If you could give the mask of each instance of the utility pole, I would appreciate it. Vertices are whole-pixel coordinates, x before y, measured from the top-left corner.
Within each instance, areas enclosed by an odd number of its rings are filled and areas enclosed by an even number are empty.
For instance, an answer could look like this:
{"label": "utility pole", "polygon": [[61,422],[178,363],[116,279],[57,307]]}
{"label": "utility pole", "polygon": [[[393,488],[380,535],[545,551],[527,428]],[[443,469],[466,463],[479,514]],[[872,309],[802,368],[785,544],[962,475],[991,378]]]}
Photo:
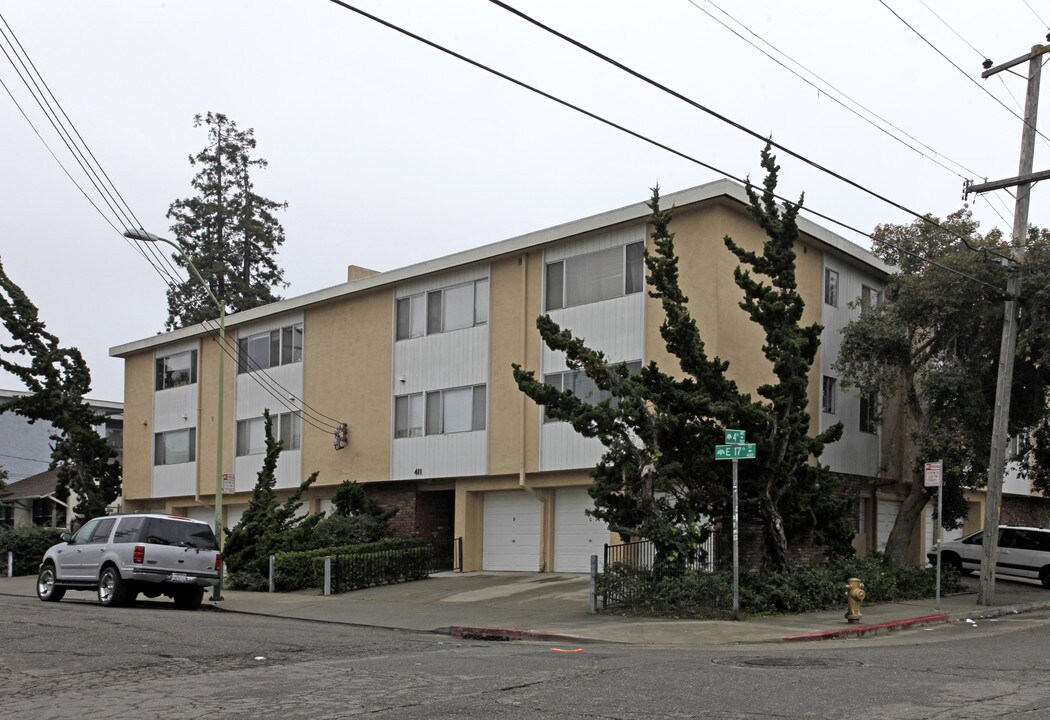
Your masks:
{"label": "utility pole", "polygon": [[976,185],[966,182],[965,195],[1016,186],[1015,214],[1012,233],[1013,259],[1008,280],[998,371],[985,509],[983,547],[978,604],[989,605],[994,604],[996,563],[998,551],[998,534],[1012,385],[1012,379],[1018,329],[1018,300],[1020,296],[1022,277],[1021,265],[1023,261],[1028,228],[1030,190],[1034,182],[1050,177],[1050,170],[1032,174],[1042,56],[1050,50],[1050,46],[1035,45],[1030,53],[995,67],[987,60],[983,79],[1028,61],[1029,66],[1027,90],[1018,175],[1013,178]]}

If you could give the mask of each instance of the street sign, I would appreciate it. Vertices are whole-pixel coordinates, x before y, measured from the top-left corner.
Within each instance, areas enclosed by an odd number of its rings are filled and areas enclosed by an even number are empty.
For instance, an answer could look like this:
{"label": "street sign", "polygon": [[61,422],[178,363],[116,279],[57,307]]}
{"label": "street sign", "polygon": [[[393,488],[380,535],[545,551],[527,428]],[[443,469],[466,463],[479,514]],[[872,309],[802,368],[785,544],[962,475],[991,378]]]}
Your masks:
{"label": "street sign", "polygon": [[224,473],[222,477],[223,494],[233,494],[235,491],[235,475],[231,473]]}
{"label": "street sign", "polygon": [[728,444],[738,445],[747,443],[745,438],[746,432],[743,430],[731,429],[727,429],[724,431],[725,437],[725,443]]}
{"label": "street sign", "polygon": [[716,445],[716,449],[715,460],[721,460],[755,459],[756,455],[756,444],[730,444],[728,445]]}
{"label": "street sign", "polygon": [[942,482],[943,470],[943,461],[925,463],[924,470],[924,485],[927,487],[940,487]]}

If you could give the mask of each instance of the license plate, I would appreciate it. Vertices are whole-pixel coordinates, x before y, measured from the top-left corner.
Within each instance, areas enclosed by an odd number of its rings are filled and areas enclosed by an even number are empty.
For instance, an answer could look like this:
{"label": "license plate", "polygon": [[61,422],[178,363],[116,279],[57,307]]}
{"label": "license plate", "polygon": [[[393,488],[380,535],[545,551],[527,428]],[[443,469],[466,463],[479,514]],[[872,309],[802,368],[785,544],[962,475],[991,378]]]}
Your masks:
{"label": "license plate", "polygon": [[176,573],[170,576],[170,582],[183,583],[190,581],[189,575]]}

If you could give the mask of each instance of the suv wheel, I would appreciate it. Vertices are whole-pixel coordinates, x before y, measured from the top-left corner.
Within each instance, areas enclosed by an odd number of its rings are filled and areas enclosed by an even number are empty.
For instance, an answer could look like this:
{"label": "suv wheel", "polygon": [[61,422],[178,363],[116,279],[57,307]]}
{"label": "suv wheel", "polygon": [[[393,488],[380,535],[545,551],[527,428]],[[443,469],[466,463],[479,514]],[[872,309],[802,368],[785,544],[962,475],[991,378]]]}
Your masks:
{"label": "suv wheel", "polygon": [[65,593],[65,589],[56,586],[56,578],[54,566],[49,562],[40,570],[37,583],[37,595],[40,600],[50,602],[55,602],[61,600]]}
{"label": "suv wheel", "polygon": [[117,569],[112,566],[107,566],[102,572],[99,579],[98,592],[98,600],[100,605],[110,607],[123,605],[126,598],[126,587]]}
{"label": "suv wheel", "polygon": [[1043,587],[1046,588],[1050,588],[1050,566],[1041,569],[1039,573],[1039,578]]}
{"label": "suv wheel", "polygon": [[177,608],[183,610],[197,610],[202,604],[204,593],[204,588],[200,587],[195,587],[191,588],[182,588],[176,591],[174,597],[174,601]]}

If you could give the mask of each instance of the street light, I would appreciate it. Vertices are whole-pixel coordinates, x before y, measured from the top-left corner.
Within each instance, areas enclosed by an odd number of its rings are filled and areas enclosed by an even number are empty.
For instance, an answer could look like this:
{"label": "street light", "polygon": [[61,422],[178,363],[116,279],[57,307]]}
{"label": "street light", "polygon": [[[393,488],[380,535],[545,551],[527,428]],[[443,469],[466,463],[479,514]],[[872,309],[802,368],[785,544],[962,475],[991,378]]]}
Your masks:
{"label": "street light", "polygon": [[[224,304],[218,300],[191,260],[178,244],[169,239],[152,234],[140,228],[128,230],[123,234],[127,238],[150,243],[164,243],[174,248],[180,255],[195,278],[202,286],[219,311],[219,378],[218,387],[215,496],[215,514],[214,531],[221,550],[222,543],[223,450],[224,392],[224,359],[226,354],[225,331],[225,311]],[[222,599],[222,573],[213,589],[212,601],[217,601]]]}

